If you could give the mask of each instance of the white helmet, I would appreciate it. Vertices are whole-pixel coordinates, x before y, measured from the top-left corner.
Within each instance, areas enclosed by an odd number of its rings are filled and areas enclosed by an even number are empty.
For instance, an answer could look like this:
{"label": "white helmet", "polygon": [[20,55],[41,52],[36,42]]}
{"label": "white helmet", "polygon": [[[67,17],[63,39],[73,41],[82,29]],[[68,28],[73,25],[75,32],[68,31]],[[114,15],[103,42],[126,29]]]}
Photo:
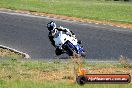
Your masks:
{"label": "white helmet", "polygon": [[48,23],[47,26],[48,30],[50,31],[56,28],[56,26],[55,22],[52,21]]}

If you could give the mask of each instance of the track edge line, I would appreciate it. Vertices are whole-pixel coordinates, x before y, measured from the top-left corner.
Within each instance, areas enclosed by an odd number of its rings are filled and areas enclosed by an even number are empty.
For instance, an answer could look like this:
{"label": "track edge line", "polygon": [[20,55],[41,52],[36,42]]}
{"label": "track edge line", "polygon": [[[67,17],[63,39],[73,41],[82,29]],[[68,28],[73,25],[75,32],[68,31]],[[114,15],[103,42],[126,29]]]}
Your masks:
{"label": "track edge line", "polygon": [[2,48],[8,49],[17,53],[19,53],[25,56],[23,57],[26,59],[30,59],[31,58],[29,54],[22,52],[12,48],[2,45],[0,45],[1,49]]}

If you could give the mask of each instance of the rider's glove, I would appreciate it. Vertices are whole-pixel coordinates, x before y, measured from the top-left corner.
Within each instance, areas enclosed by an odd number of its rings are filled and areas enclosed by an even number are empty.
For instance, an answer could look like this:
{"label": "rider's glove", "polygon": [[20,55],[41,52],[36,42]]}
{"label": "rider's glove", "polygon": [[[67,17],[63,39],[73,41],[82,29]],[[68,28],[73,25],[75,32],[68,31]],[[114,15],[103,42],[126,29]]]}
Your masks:
{"label": "rider's glove", "polygon": [[74,36],[73,34],[72,37],[76,38],[75,34]]}

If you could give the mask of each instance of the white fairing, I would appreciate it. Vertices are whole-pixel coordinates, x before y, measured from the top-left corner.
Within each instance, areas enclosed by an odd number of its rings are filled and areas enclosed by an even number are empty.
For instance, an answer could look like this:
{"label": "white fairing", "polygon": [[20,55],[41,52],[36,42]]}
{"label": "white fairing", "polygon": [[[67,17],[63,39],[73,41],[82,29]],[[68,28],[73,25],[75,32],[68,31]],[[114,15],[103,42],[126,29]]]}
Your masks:
{"label": "white fairing", "polygon": [[62,48],[62,46],[68,39],[73,45],[77,45],[77,39],[66,34],[62,31],[57,31],[59,32],[55,33],[53,40],[55,41],[55,45],[60,48]]}

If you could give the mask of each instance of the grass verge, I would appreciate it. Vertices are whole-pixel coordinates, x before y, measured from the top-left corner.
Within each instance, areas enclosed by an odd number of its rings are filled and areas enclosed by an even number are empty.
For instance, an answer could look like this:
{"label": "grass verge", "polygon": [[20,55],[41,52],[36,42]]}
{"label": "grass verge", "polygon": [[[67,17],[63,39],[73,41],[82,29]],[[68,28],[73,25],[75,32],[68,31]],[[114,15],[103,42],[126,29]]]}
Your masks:
{"label": "grass verge", "polygon": [[[88,88],[127,88],[131,88],[132,86],[132,84],[87,84],[83,86],[77,85],[79,84],[74,83],[71,71],[72,66],[71,60],[67,61],[66,62],[57,60],[51,61],[29,61],[11,60],[1,60],[0,63],[0,88],[68,88],[81,88],[79,87]],[[132,66],[130,63],[128,67],[122,67],[122,64],[118,63],[115,64],[111,63],[92,63],[85,61],[84,60],[83,64],[86,69],[87,69],[89,74],[96,73],[108,74],[115,73],[130,73],[131,76],[132,74]]]}
{"label": "grass verge", "polygon": [[132,24],[132,9],[129,8],[132,8],[132,4],[130,1],[129,3],[125,2],[121,2],[103,1],[98,1],[80,0],[11,0],[13,1],[7,0],[0,0],[0,7],[3,8],[13,9],[22,10],[26,10],[34,12],[41,12],[53,14],[65,15],[70,17],[74,17],[86,19],[92,19],[97,20],[110,21],[114,22],[125,23]]}
{"label": "grass verge", "polygon": [[24,58],[24,56],[22,54],[11,51],[9,49],[1,48],[0,49],[0,58],[9,58],[13,59]]}

